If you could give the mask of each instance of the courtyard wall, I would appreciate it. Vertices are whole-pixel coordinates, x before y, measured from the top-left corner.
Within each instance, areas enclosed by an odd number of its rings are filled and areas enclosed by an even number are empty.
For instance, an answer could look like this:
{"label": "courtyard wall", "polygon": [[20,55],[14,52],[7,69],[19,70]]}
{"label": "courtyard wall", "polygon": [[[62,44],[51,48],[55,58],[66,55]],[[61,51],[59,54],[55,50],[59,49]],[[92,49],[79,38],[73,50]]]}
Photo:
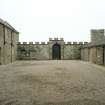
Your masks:
{"label": "courtyard wall", "polygon": [[0,64],[7,64],[15,61],[17,56],[17,44],[19,37],[19,33],[8,23],[0,19]]}
{"label": "courtyard wall", "polygon": [[77,42],[73,44],[69,44],[69,43],[64,45],[64,59],[66,60],[79,59],[80,59],[80,46],[81,48],[82,44],[77,44]]}
{"label": "courtyard wall", "polygon": [[49,45],[44,43],[39,44],[39,42],[36,42],[34,45],[31,41],[28,45],[27,42],[23,42],[23,44],[19,43],[18,42],[17,53],[17,59],[20,60],[48,60],[49,58]]}
{"label": "courtyard wall", "polygon": [[91,33],[91,42],[89,43],[85,46],[81,47],[81,60],[87,61],[97,64],[101,65],[105,65],[105,30],[103,29],[94,30],[96,29],[93,30],[92,28]]}
{"label": "courtyard wall", "polygon": [[105,46],[93,46],[95,47],[90,47],[82,48],[81,51],[81,60],[88,61],[92,63],[93,63],[101,65],[105,65]]}
{"label": "courtyard wall", "polygon": [[78,59],[82,58],[80,57],[81,55],[80,51],[81,46],[85,46],[83,45],[88,43],[84,42],[86,43],[78,42],[80,43],[74,42],[73,43],[69,42],[65,43],[62,39],[58,40],[57,38],[56,40],[54,39],[55,40],[50,39],[49,42],[46,43],[44,42],[41,43],[37,42],[34,43],[32,42],[26,43],[28,42],[22,42],[24,43],[19,42],[17,46],[18,46],[17,49],[17,59],[20,60],[51,60],[53,59],[52,54],[53,49],[52,51],[52,49],[54,44],[58,43],[61,47],[61,60],[67,60]]}

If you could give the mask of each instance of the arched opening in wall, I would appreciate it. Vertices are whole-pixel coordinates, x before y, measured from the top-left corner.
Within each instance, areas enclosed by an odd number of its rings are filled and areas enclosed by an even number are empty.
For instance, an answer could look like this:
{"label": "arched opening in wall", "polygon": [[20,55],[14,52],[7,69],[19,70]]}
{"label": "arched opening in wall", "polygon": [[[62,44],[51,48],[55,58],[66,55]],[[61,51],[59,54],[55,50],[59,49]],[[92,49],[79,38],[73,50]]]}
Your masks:
{"label": "arched opening in wall", "polygon": [[53,45],[52,50],[52,59],[55,60],[60,60],[61,58],[61,46],[60,45],[56,43],[56,44]]}

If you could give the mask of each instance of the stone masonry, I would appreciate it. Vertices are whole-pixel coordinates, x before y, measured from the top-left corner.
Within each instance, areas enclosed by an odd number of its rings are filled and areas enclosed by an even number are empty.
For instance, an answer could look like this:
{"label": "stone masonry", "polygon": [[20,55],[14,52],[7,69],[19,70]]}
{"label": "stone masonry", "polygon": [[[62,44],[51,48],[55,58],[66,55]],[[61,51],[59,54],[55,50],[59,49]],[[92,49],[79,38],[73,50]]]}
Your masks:
{"label": "stone masonry", "polygon": [[22,42],[24,43],[19,42],[19,32],[14,29],[9,23],[1,19],[0,20],[0,64],[7,64],[15,61],[16,60],[71,60],[75,59],[76,60],[80,59],[82,60],[91,62],[96,64],[105,65],[105,30],[103,29],[95,30],[91,30],[91,41],[90,43],[86,42],[65,42],[63,38],[57,39],[59,38],[49,38],[49,40],[47,43],[43,42],[39,43],[40,42],[34,42],[36,43],[31,42],[27,43],[28,42]]}
{"label": "stone masonry", "polygon": [[10,24],[5,21],[4,22],[1,18],[0,20],[0,64],[7,64],[15,61],[16,60],[17,52],[17,44],[19,36],[17,35],[19,34]]}
{"label": "stone masonry", "polygon": [[101,30],[91,30],[91,42],[85,46],[84,45],[81,49],[81,60],[88,61],[96,64],[105,65],[105,30],[103,29],[99,29]]}
{"label": "stone masonry", "polygon": [[47,45],[45,42],[41,42],[41,44],[38,43],[40,42],[34,42],[36,43],[30,42],[27,44],[27,42],[20,43],[19,41],[18,46],[17,53],[18,55],[17,56],[18,60],[27,60],[25,59],[30,60],[50,60],[54,59],[53,56],[53,46],[57,44],[58,45],[60,46],[60,58],[55,58],[58,59],[65,60],[80,59],[80,48],[86,44],[88,43],[86,42],[78,42],[80,43],[74,42],[73,43],[69,42],[65,43],[63,38],[57,39],[59,38],[53,38],[55,39],[49,38],[49,42],[47,42]]}

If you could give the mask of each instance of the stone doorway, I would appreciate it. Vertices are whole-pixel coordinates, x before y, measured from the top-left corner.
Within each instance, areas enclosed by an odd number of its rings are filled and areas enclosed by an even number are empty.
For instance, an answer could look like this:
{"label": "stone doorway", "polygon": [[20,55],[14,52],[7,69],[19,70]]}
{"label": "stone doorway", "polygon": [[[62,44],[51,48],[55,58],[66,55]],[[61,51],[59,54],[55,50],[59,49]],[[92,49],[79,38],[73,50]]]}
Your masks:
{"label": "stone doorway", "polygon": [[56,43],[56,44],[53,45],[52,50],[52,59],[55,60],[60,60],[61,58],[61,46],[60,45]]}

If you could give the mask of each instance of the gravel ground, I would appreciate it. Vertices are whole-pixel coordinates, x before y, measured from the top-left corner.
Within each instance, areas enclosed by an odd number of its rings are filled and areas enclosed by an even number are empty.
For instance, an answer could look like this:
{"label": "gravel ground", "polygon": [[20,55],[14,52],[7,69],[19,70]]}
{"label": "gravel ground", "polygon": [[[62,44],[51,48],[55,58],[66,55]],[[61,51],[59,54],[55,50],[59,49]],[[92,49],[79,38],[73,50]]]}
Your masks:
{"label": "gravel ground", "polygon": [[105,67],[104,67],[89,63],[80,61],[68,60],[64,60],[56,61],[58,60],[55,60],[51,61],[17,61],[12,64],[0,66],[0,105],[105,105]]}

